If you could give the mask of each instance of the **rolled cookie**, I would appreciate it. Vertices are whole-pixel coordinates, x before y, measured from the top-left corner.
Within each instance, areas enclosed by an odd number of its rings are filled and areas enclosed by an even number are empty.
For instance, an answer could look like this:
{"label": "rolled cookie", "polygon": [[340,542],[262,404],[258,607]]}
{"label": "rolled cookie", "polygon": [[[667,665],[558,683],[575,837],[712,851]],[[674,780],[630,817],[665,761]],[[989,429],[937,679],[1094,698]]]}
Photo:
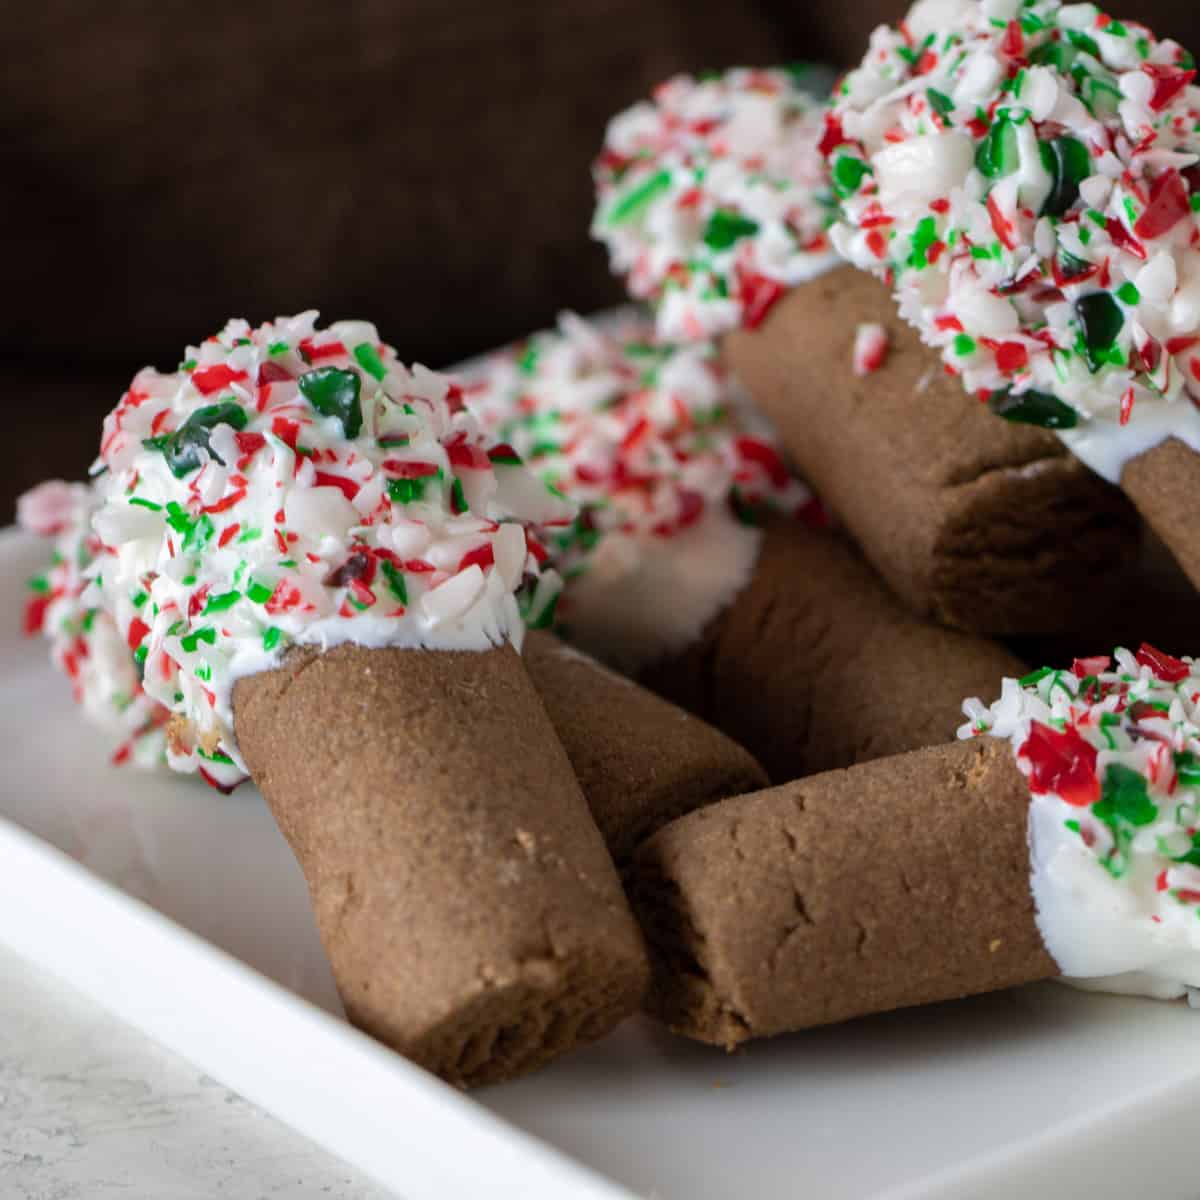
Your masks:
{"label": "rolled cookie", "polygon": [[523,1070],[608,1027],[635,1007],[644,975],[644,952],[609,857],[548,718],[516,654],[525,628],[552,610],[558,582],[529,549],[525,523],[552,530],[574,510],[481,433],[450,380],[403,364],[366,322],[341,322],[319,330],[312,312],[255,327],[238,320],[186,353],[178,372],[141,371],[104,425],[95,571],[107,610],[143,671],[146,693],[172,710],[167,763],[227,789],[252,774],[301,860],[339,988],[352,1020],[455,1083],[474,1084]]}
{"label": "rolled cookie", "polygon": [[902,607],[845,539],[828,529],[778,520],[769,522],[753,575],[736,599],[711,622],[699,640],[683,652],[645,668],[645,683],[732,735],[760,760],[773,781],[779,782],[953,739],[963,696],[986,693],[999,677],[1024,674],[1024,665],[999,643],[918,620]]}
{"label": "rolled cookie", "polygon": [[1078,458],[1107,481],[1121,483],[1196,584],[1200,571],[1187,496],[1200,471],[1200,175],[1200,96],[1193,54],[1135,21],[1115,21],[1094,6],[1042,0],[1035,15],[999,19],[991,6],[919,0],[896,28],[878,27],[862,62],[839,87],[821,142],[838,202],[831,239],[849,261],[888,280],[903,316],[972,394],[1005,420],[1052,429]]}
{"label": "rolled cookie", "polygon": [[1043,668],[1020,679],[1007,678],[994,705],[967,699],[959,738],[980,740],[916,751],[723,802],[671,823],[638,851],[630,878],[631,894],[653,951],[652,1008],[681,1033],[728,1047],[755,1037],[1052,977],[1082,988],[1168,999],[1194,994],[1200,975],[1200,666],[1143,644],[1137,651],[1075,660],[1070,669]]}
{"label": "rolled cookie", "polygon": [[1150,526],[1156,531],[1194,587],[1200,587],[1200,539],[1195,522],[1195,499],[1200,493],[1200,457],[1189,445],[1172,436],[1128,461],[1123,468],[1120,478],[1121,487]]}
{"label": "rolled cookie", "polygon": [[[1136,515],[1121,494],[1081,465],[1052,434],[1040,429],[997,421],[985,407],[965,397],[958,382],[945,376],[935,355],[897,315],[884,285],[848,266],[791,290],[756,331],[735,331],[723,341],[725,360],[778,430],[782,444],[829,509],[839,518],[895,593],[914,613],[963,629],[999,634],[1042,633],[1069,629],[1092,588],[1092,579],[1135,554]],[[886,358],[872,373],[861,375],[854,370],[854,339],[859,323],[879,324],[889,338]]]}
{"label": "rolled cookie", "polygon": [[485,652],[366,649],[344,644],[324,653],[296,649],[278,669],[246,677],[235,687],[235,724],[241,753],[308,879],[318,927],[350,1021],[452,1083],[474,1085],[524,1072],[578,1043],[599,1037],[636,1007],[646,980],[645,956],[609,856],[518,656],[509,646]]}
{"label": "rolled cookie", "polygon": [[[558,332],[542,333],[490,363],[482,378],[467,388],[468,402],[484,423],[581,506],[580,516],[571,528],[545,531],[541,544],[567,580],[557,614],[563,636],[640,679],[744,744],[777,780],[951,738],[962,696],[1022,667],[992,643],[915,621],[846,546],[819,528],[820,506],[781,462],[768,431],[746,432],[753,419],[709,347],[662,344],[642,321],[617,336],[570,316]],[[902,702],[885,704],[867,683],[882,673]]]}
{"label": "rolled cookie", "polygon": [[841,1021],[858,1016],[980,993],[1053,976],[1058,972],[1039,935],[1029,883],[1028,788],[1006,747],[977,743],[940,746],[812,777],[714,805],[673,822],[638,849],[630,879],[630,895],[650,945],[653,973],[648,1008],[679,1034],[730,1049],[749,1039]]}
{"label": "rolled cookie", "polygon": [[574,770],[593,817],[618,867],[626,864],[639,843],[676,817],[724,798],[766,786],[768,777],[748,751],[718,730],[546,633],[535,631],[527,634],[521,656]]}

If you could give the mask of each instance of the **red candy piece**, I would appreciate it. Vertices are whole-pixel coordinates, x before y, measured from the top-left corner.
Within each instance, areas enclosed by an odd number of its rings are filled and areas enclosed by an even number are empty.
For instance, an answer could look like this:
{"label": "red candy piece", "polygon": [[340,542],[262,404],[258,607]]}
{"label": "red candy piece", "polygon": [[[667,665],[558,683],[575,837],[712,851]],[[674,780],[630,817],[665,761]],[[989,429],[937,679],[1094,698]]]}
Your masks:
{"label": "red candy piece", "polygon": [[1146,63],[1142,65],[1142,70],[1152,78],[1155,86],[1149,104],[1152,111],[1160,111],[1168,105],[1174,97],[1188,85],[1196,76],[1195,69],[1186,69],[1159,64]]}
{"label": "red candy piece", "polygon": [[203,395],[207,395],[226,387],[232,383],[246,380],[247,376],[244,371],[234,370],[226,364],[215,364],[215,365],[193,371],[191,378],[192,383]]}
{"label": "red candy piece", "polygon": [[491,543],[485,543],[463,555],[457,567],[460,572],[473,565],[478,565],[482,570],[494,564],[494,551]]}
{"label": "red candy piece", "polygon": [[1136,653],[1135,658],[1139,665],[1147,667],[1162,681],[1172,683],[1180,682],[1190,674],[1190,668],[1188,664],[1143,642]]}
{"label": "red candy piece", "polygon": [[736,448],[739,455],[743,460],[757,464],[766,472],[774,487],[786,487],[790,480],[790,475],[786,466],[774,448],[758,439],[742,436],[737,439]]}
{"label": "red candy piece", "polygon": [[382,464],[382,469],[391,474],[402,479],[413,479],[430,477],[436,475],[439,469],[435,463],[421,461],[407,461],[395,459],[387,459]]}
{"label": "red candy piece", "polygon": [[271,361],[267,361],[261,364],[258,372],[257,383],[260,387],[271,383],[287,381],[293,377],[281,364]]}
{"label": "red candy piece", "polygon": [[1020,24],[1015,20],[1010,20],[1000,43],[1001,52],[1007,56],[1015,58],[1022,56],[1024,51],[1024,41]]}
{"label": "red candy piece", "polygon": [[832,113],[826,113],[824,131],[818,146],[819,153],[827,158],[835,148],[847,142],[840,119]]}
{"label": "red candy piece", "polygon": [[1072,671],[1075,676],[1081,679],[1090,675],[1098,675],[1108,670],[1111,664],[1110,656],[1102,655],[1074,659],[1072,666]]}
{"label": "red candy piece", "polygon": [[299,343],[299,351],[312,363],[323,359],[347,355],[347,351],[343,343],[337,340],[315,346],[311,338],[306,338]]}
{"label": "red candy piece", "polygon": [[1127,251],[1141,260],[1145,260],[1147,256],[1144,248],[1125,228],[1117,219],[1109,217],[1106,222],[1105,228],[1108,235],[1114,244],[1119,248]]}
{"label": "red candy piece", "polygon": [[748,329],[755,329],[759,327],[786,290],[781,284],[760,274],[749,272],[742,272],[739,279],[739,298],[744,310],[743,324]]}
{"label": "red candy piece", "polygon": [[996,348],[995,355],[998,370],[1007,375],[1012,374],[1024,368],[1028,362],[1028,350],[1022,343],[1014,342],[1003,342]]}
{"label": "red candy piece", "polygon": [[449,461],[452,466],[458,468],[480,470],[486,470],[490,468],[490,461],[487,455],[480,447],[467,444],[464,440],[447,444],[446,450]]}
{"label": "red candy piece", "polygon": [[347,500],[353,500],[360,490],[360,485],[349,478],[317,470],[314,475],[315,486],[335,487],[342,491]]}
{"label": "red candy piece", "polygon": [[1034,794],[1055,793],[1069,804],[1085,808],[1101,798],[1100,782],[1095,772],[1097,750],[1072,727],[1060,732],[1035,720],[1031,725],[1030,735],[1017,753],[1031,765],[1030,786]]}
{"label": "red candy piece", "polygon": [[29,600],[24,613],[23,631],[26,636],[32,636],[40,632],[44,626],[47,610],[54,597],[47,595],[36,595]]}
{"label": "red candy piece", "polygon": [[149,626],[144,623],[140,618],[136,617],[130,623],[127,635],[127,643],[131,651],[136,651],[150,630]]}
{"label": "red candy piece", "polygon": [[272,615],[288,611],[297,607],[303,602],[303,596],[299,589],[292,583],[285,579],[280,579],[271,596],[264,606],[266,611]]}
{"label": "red candy piece", "polygon": [[1149,239],[1156,238],[1167,232],[1191,213],[1188,191],[1178,171],[1172,169],[1162,173],[1151,184],[1149,205],[1134,225],[1134,231],[1140,238]]}
{"label": "red candy piece", "polygon": [[300,427],[298,422],[282,417],[276,417],[272,423],[272,433],[294,451],[296,446],[299,435]]}

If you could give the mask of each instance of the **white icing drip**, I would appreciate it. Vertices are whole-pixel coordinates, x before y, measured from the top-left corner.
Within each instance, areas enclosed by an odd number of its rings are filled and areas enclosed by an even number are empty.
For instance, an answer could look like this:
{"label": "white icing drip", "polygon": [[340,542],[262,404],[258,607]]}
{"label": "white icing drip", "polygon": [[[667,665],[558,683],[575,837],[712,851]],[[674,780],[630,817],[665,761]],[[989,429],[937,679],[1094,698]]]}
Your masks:
{"label": "white icing drip", "polygon": [[1009,417],[1048,423],[1080,459],[1108,481],[1119,482],[1125,463],[1171,436],[1200,452],[1200,422],[1192,400],[1200,400],[1200,228],[1195,167],[1200,158],[1200,90],[1192,81],[1191,55],[1133,21],[1113,22],[1093,5],[1040,0],[1018,6],[1011,0],[921,0],[896,29],[876,28],[867,54],[837,93],[826,142],[841,209],[830,238],[841,253],[860,268],[892,275],[901,312],[972,393],[1036,392],[1063,402],[1054,417],[1006,405]]}
{"label": "white icing drip", "polygon": [[328,647],[347,642],[373,647],[483,650],[508,640],[519,647],[524,628],[514,591],[528,580],[545,606],[553,579],[525,549],[523,529],[510,521],[569,522],[575,509],[515,464],[492,464],[486,443],[450,381],[419,366],[407,370],[366,322],[340,322],[318,332],[312,312],[252,329],[239,320],[188,353],[189,365],[170,376],[145,369],[106,421],[101,461],[110,469],[98,484],[103,503],[93,525],[106,551],[92,568],[122,635],[145,656],[145,691],[187,720],[187,744],[169,760],[178,770],[202,770],[219,783],[235,782],[244,769],[234,738],[233,686],[240,677],[276,666],[290,644]]}
{"label": "white icing drip", "polygon": [[734,600],[751,575],[760,545],[760,533],[736,519],[731,505],[736,487],[740,501],[796,515],[811,503],[811,494],[787,472],[773,448],[772,437],[747,413],[744,395],[723,372],[711,345],[674,346],[656,341],[653,328],[642,321],[612,334],[567,313],[556,333],[546,332],[486,363],[466,388],[467,402],[487,430],[513,447],[583,509],[587,532],[547,533],[544,544],[568,581],[558,612],[564,633],[600,657],[628,671],[692,644],[712,618]]}
{"label": "white icing drip", "polygon": [[1196,850],[1200,811],[1200,670],[1190,658],[1172,669],[1188,671],[1181,679],[1161,679],[1145,656],[1118,649],[1114,668],[1104,659],[1080,663],[1078,671],[1047,672],[1024,686],[1006,678],[1000,699],[989,708],[974,699],[963,703],[968,722],[958,731],[961,739],[987,734],[1009,740],[1020,771],[1035,779],[1029,743],[1034,723],[1053,731],[1065,727],[1095,749],[1095,769],[1077,774],[1079,743],[1067,748],[1062,761],[1073,760],[1071,797],[1032,783],[1028,825],[1031,860],[1030,882],[1039,933],[1066,982],[1086,989],[1171,999],[1200,988],[1200,867],[1186,861]]}
{"label": "white icing drip", "polygon": [[570,584],[567,609],[570,634],[586,651],[630,673],[656,659],[681,652],[696,642],[709,622],[733,602],[751,578],[761,546],[761,531],[740,524],[728,511],[711,510],[699,523],[669,539],[647,546],[619,533],[608,536],[594,555],[591,569]]}

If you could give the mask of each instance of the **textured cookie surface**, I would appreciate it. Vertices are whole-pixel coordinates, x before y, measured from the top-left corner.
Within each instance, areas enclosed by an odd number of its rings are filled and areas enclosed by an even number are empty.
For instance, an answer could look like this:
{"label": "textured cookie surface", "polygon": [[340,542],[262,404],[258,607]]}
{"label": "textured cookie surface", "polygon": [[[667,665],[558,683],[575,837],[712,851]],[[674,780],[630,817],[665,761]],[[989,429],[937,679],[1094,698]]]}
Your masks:
{"label": "textured cookie surface", "polygon": [[712,726],[540,631],[527,634],[521,656],[573,767],[589,807],[616,863],[623,866],[641,841],[678,816],[721,799],[767,786],[766,772],[746,750]]}
{"label": "textured cookie surface", "polygon": [[1024,664],[993,641],[920,621],[909,614],[844,538],[794,521],[771,523],[751,582],[690,651],[645,673],[649,685],[724,730],[754,753],[776,783],[953,739],[960,721],[963,697],[997,693],[1002,677],[1024,675]]}
{"label": "textured cookie surface", "polygon": [[677,820],[649,840],[636,854],[631,895],[651,945],[654,975],[649,1007],[668,1024],[687,1036],[731,1048],[744,1040],[1012,986],[1057,974],[1035,925],[1026,830],[1029,792],[1007,746],[959,742],[821,775],[712,806]]}
{"label": "textured cookie surface", "polygon": [[[1007,422],[964,394],[960,382],[945,375],[937,357],[900,318],[884,285],[847,266],[793,290],[757,331],[732,333],[723,342],[729,363],[779,429],[781,439],[802,474],[851,532],[867,557],[911,610],[951,625],[989,633],[1045,633],[1070,628],[1073,612],[1086,596],[1090,576],[1133,554],[1137,527],[1132,508],[1120,494],[1076,461],[1050,431]],[[853,372],[853,342],[860,323],[880,323],[888,333],[889,350],[882,367],[863,377]]]}
{"label": "textured cookie surface", "polygon": [[326,652],[294,651],[280,669],[240,680],[235,693],[236,730],[243,756],[305,872],[322,940],[351,1021],[453,1083],[475,1084],[515,1075],[607,1030],[637,1007],[647,976],[643,945],[599,832],[520,659],[509,647],[486,652],[371,650],[345,645]]}

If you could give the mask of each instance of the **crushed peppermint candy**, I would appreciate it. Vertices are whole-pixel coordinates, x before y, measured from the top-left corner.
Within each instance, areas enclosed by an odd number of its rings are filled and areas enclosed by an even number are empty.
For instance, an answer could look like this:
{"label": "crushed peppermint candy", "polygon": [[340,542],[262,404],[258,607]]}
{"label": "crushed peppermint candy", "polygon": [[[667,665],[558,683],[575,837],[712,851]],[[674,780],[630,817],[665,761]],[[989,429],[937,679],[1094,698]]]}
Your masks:
{"label": "crushed peppermint candy", "polygon": [[886,360],[889,347],[889,339],[886,329],[878,323],[862,323],[857,326],[853,345],[852,362],[854,374],[858,376],[866,376],[880,369]]}
{"label": "crushed peppermint candy", "polygon": [[566,579],[559,615],[562,631],[600,656],[632,670],[655,656],[687,646],[734,597],[754,567],[761,533],[754,523],[763,509],[818,520],[820,509],[809,490],[791,474],[769,435],[751,431],[744,403],[710,343],[676,346],[657,340],[652,324],[641,318],[613,332],[566,313],[555,331],[543,332],[487,361],[478,379],[465,385],[466,401],[485,427],[580,507],[574,524],[542,532],[543,551]]}
{"label": "crushed peppermint candy", "polygon": [[508,640],[519,646],[525,625],[550,619],[559,582],[527,544],[525,522],[548,528],[573,520],[575,508],[532,476],[514,456],[484,439],[453,382],[421,367],[406,368],[368,322],[346,320],[318,330],[314,311],[257,326],[236,319],[195,348],[173,374],[143,369],[105,421],[97,472],[102,504],[93,521],[100,545],[89,571],[144,675],[144,690],[176,714],[168,742],[168,763],[227,789],[244,778],[233,729],[232,690],[237,678],[275,666],[290,644],[481,650]]}
{"label": "crushed peppermint candy", "polygon": [[71,682],[73,697],[88,719],[116,741],[112,763],[153,767],[164,763],[168,710],[145,693],[132,654],[86,574],[101,548],[90,523],[99,501],[92,486],[54,480],[39,485],[18,499],[18,523],[26,530],[52,542],[50,567],[30,580],[31,595],[25,610],[24,627],[27,636],[41,634],[48,640],[52,662]]}
{"label": "crushed peppermint candy", "polygon": [[1044,667],[1019,680],[1005,679],[1000,699],[989,707],[972,698],[962,705],[968,720],[958,731],[960,739],[989,735],[1008,740],[1031,792],[1030,832],[1033,855],[1033,888],[1043,940],[1066,976],[1089,987],[1170,997],[1200,986],[1200,662],[1173,657],[1145,643],[1137,650],[1076,660],[1068,671]]}
{"label": "crushed peppermint candy", "polygon": [[591,234],[606,244],[614,272],[625,276],[631,295],[656,303],[658,335],[668,340],[691,341],[717,336],[739,326],[756,327],[786,290],[825,271],[836,263],[826,231],[832,216],[831,199],[817,146],[822,130],[822,102],[804,88],[814,69],[800,64],[794,68],[734,70],[697,78],[679,74],[656,88],[652,101],[641,102],[612,119],[593,171],[598,201]]}
{"label": "crushed peppermint candy", "polygon": [[893,282],[902,313],[970,391],[1005,419],[1052,428],[1091,468],[1115,483],[1125,462],[1170,435],[1200,449],[1200,302],[1200,94],[1192,54],[1135,22],[1114,20],[1093,5],[1044,0],[920,0],[898,26],[876,28],[863,62],[838,87],[821,142],[840,213],[830,238],[846,259]]}

